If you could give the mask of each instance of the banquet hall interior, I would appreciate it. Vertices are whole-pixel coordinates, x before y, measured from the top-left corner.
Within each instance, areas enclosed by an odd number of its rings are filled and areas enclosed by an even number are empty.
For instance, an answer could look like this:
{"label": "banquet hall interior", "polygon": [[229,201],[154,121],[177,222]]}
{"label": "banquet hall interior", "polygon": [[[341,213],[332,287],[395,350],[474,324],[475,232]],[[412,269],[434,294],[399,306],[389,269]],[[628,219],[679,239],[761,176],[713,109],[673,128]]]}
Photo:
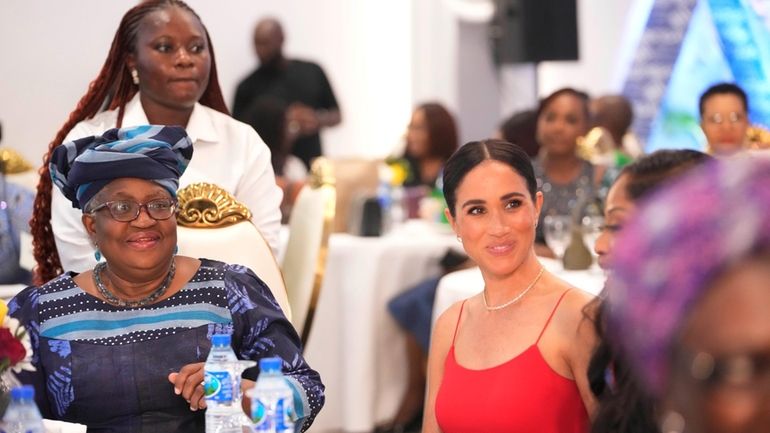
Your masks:
{"label": "banquet hall interior", "polygon": [[[594,297],[601,294],[608,272],[600,267],[593,245],[608,223],[603,201],[624,166],[659,149],[692,149],[727,158],[709,135],[709,128],[736,128],[745,121],[737,147],[760,155],[770,144],[770,0],[399,0],[385,1],[335,0],[229,1],[187,0],[210,34],[221,92],[231,116],[254,127],[273,155],[272,168],[283,195],[281,227],[275,238],[258,230],[262,228],[234,191],[191,186],[179,192],[179,253],[249,265],[269,286],[302,340],[304,357],[325,384],[325,405],[309,430],[315,432],[421,432],[429,338],[439,316],[459,302],[485,290],[485,279],[453,227],[456,222],[445,210],[441,176],[446,157],[431,166],[417,140],[438,141],[451,122],[456,133],[451,148],[493,137],[514,141],[505,130],[513,116],[529,111],[529,129],[516,129],[535,145],[532,159],[547,211],[540,215],[534,247],[544,270]],[[29,222],[42,164],[53,139],[100,70],[122,16],[140,0],[0,1],[0,168],[2,172],[0,258],[14,262],[14,278],[0,283],[0,298],[7,302],[32,281],[36,261]],[[318,66],[335,103],[312,110],[322,156],[305,166],[289,148],[306,126],[290,115],[299,102],[289,100],[241,115],[233,108],[241,86],[262,63],[254,48],[255,25],[266,18],[281,24],[282,55]],[[548,200],[561,190],[555,151],[543,136],[542,117],[564,89],[585,96],[585,127],[572,142],[574,159],[590,165],[589,186],[578,186],[574,198]],[[723,82],[737,85],[744,92],[742,108],[711,114],[706,90]],[[423,304],[405,313],[406,322],[422,320],[423,343],[394,311],[394,301],[409,292]],[[222,221],[184,220],[197,207],[197,194],[221,197],[211,204]],[[442,123],[425,108],[428,103],[446,108],[448,119]],[[28,200],[12,199],[7,184],[27,190]],[[60,423],[63,432],[85,431],[84,427]],[[13,206],[26,206],[22,217],[12,216]],[[718,91],[718,99],[735,94]],[[237,214],[225,222],[224,212]]]}

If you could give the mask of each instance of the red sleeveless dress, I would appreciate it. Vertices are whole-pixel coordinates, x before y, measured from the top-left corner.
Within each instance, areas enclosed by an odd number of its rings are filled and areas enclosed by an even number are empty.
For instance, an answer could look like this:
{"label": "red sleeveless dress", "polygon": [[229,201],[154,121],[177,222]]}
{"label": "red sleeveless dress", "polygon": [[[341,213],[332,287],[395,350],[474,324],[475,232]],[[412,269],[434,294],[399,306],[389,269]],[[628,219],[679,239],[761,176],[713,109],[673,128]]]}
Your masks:
{"label": "red sleeveless dress", "polygon": [[575,382],[554,372],[546,362],[538,348],[538,343],[565,294],[566,290],[559,299],[534,344],[517,356],[502,364],[491,368],[480,370],[467,369],[457,363],[454,353],[454,343],[464,303],[461,308],[451,347],[446,357],[444,375],[437,395],[435,412],[439,427],[443,433],[509,433],[513,432],[564,433],[583,433],[589,431],[589,418]]}

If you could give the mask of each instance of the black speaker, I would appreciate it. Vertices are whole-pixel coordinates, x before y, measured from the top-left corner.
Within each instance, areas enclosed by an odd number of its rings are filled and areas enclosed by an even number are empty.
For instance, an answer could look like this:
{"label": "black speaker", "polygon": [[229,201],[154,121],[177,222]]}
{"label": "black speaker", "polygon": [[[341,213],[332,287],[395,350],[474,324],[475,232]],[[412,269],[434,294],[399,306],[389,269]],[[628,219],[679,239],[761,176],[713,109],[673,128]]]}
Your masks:
{"label": "black speaker", "polygon": [[492,44],[494,58],[498,64],[509,63],[526,63],[557,60],[575,60],[579,58],[578,45],[577,0],[495,0],[495,13],[490,26],[490,37]]}

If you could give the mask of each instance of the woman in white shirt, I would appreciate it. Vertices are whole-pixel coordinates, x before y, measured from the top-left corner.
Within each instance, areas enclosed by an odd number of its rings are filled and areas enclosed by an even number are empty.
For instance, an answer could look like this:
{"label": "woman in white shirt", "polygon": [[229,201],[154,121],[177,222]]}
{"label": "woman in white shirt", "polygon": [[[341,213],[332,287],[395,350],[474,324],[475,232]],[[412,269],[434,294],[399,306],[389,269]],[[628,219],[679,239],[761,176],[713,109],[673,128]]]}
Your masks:
{"label": "woman in white shirt", "polygon": [[38,283],[47,281],[66,270],[82,272],[95,266],[94,250],[81,223],[81,214],[57,191],[52,191],[48,166],[50,150],[62,142],[97,134],[111,128],[147,124],[180,125],[185,127],[194,144],[195,156],[180,181],[180,187],[199,182],[215,183],[231,193],[252,211],[252,220],[273,249],[276,250],[281,217],[279,207],[282,197],[281,189],[276,185],[268,148],[251,127],[230,117],[219,85],[213,48],[207,31],[197,14],[184,2],[177,0],[152,0],[141,3],[127,12],[120,23],[104,66],[50,145],[42,169],[31,227],[34,238],[34,251],[37,262],[36,278]]}

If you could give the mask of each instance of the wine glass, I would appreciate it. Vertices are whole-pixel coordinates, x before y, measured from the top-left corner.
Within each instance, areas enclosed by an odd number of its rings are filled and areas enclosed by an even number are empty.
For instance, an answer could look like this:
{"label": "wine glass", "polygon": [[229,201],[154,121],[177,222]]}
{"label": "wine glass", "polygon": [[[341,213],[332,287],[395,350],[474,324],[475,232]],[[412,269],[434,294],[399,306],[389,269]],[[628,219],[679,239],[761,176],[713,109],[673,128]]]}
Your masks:
{"label": "wine glass", "polygon": [[600,215],[592,215],[591,214],[583,216],[582,220],[583,238],[586,245],[595,255],[594,247],[604,224],[604,218]]}
{"label": "wine glass", "polygon": [[543,222],[544,224],[543,231],[546,242],[549,247],[559,259],[561,259],[570,241],[571,233],[571,218],[566,215],[546,215]]}

